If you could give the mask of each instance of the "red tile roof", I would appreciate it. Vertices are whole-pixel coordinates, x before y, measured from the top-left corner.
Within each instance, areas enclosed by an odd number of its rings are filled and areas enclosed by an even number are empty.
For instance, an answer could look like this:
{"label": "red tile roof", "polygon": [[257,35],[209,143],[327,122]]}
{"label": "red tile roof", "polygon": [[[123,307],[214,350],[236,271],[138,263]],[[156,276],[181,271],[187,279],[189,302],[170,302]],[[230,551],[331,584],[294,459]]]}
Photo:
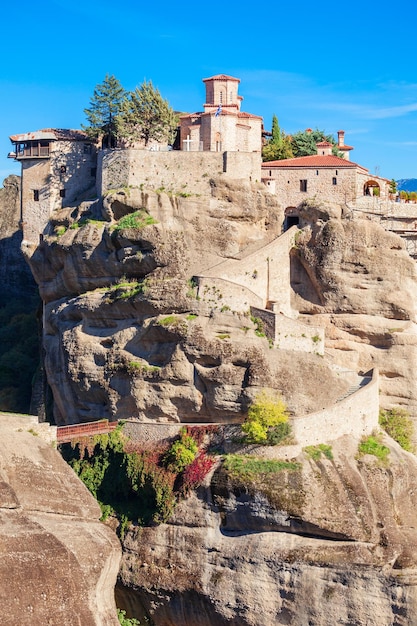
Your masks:
{"label": "red tile roof", "polygon": [[309,168],[307,167],[316,168],[324,167],[339,168],[360,168],[366,172],[369,170],[358,164],[334,155],[312,155],[310,156],[298,157],[289,159],[272,161],[262,163],[262,167],[266,169],[269,168]]}
{"label": "red tile roof", "polygon": [[83,141],[89,141],[87,134],[80,130],[70,129],[56,129],[48,128],[35,131],[10,136],[10,140],[13,142],[21,142],[35,140],[60,140]]}
{"label": "red tile roof", "polygon": [[260,116],[244,112],[239,112],[238,115],[239,118],[249,118],[264,119]]}
{"label": "red tile roof", "polygon": [[240,79],[238,79],[234,77],[223,74],[219,74],[202,80],[205,82],[211,80],[229,80],[233,81],[238,82],[240,83]]}
{"label": "red tile roof", "polygon": [[322,142],[317,142],[316,145],[322,147],[327,147],[332,146],[334,145],[330,142],[326,141],[320,141]]}

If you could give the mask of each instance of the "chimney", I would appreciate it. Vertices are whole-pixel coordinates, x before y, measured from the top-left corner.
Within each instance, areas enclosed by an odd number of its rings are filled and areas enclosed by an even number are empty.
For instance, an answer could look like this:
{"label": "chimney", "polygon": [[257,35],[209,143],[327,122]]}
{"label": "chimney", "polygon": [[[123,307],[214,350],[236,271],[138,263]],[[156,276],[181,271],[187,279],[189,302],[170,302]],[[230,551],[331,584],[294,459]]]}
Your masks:
{"label": "chimney", "polygon": [[338,147],[341,148],[344,146],[344,141],[345,131],[343,130],[339,130],[338,133]]}

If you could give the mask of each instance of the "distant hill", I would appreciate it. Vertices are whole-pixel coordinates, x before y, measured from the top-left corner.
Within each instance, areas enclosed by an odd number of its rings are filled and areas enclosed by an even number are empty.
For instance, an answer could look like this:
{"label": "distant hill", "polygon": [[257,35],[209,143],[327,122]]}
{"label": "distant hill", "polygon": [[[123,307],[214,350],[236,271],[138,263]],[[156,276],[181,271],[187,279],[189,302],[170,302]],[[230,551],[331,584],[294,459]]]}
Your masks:
{"label": "distant hill", "polygon": [[396,181],[397,183],[397,188],[399,191],[403,191],[402,190],[411,192],[412,191],[417,191],[417,178],[411,178],[407,179],[401,179]]}

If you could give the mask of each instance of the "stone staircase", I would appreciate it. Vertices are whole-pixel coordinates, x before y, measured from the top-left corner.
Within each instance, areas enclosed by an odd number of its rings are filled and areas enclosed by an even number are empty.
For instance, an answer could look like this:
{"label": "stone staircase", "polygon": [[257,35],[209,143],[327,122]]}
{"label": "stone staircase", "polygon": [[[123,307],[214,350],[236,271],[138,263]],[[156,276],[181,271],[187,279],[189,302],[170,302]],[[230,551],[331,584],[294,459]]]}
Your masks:
{"label": "stone staircase", "polygon": [[372,379],[372,377],[368,375],[364,375],[366,376],[358,376],[358,378],[357,382],[350,386],[346,393],[336,400],[337,404],[368,384]]}

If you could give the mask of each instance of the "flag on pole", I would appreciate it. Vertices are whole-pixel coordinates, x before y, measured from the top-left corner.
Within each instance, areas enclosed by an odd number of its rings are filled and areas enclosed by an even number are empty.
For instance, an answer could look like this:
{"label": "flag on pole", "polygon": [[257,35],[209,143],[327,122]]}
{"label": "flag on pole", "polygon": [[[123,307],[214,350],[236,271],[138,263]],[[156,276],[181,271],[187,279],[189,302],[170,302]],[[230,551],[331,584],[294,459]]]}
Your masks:
{"label": "flag on pole", "polygon": [[219,105],[216,111],[215,116],[216,117],[220,115],[222,111],[222,109],[221,105]]}

